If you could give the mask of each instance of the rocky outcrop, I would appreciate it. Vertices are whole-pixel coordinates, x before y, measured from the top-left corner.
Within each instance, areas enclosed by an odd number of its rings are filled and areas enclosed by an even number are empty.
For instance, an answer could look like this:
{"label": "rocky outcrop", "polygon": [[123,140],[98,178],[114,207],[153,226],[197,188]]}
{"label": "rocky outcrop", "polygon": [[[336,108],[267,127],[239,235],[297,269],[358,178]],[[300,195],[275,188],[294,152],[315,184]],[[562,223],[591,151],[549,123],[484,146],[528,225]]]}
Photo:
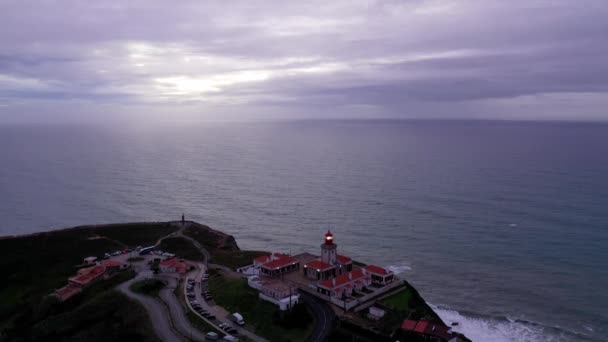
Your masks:
{"label": "rocky outcrop", "polygon": [[211,252],[219,250],[226,251],[239,251],[240,249],[237,244],[236,240],[233,236],[211,228],[208,226],[195,222],[189,222],[189,226],[184,230],[184,234],[196,240]]}

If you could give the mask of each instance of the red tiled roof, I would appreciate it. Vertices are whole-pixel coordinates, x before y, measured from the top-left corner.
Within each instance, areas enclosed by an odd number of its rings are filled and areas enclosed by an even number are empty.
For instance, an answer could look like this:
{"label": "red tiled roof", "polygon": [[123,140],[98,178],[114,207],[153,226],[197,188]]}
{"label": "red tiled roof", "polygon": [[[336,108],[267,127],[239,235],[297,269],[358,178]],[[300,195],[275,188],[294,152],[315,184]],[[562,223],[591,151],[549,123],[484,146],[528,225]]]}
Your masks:
{"label": "red tiled roof", "polygon": [[264,263],[268,261],[270,257],[266,255],[261,256],[257,257],[254,260],[259,263]]}
{"label": "red tiled roof", "polygon": [[81,287],[71,283],[61,288],[56,290],[55,293],[60,300],[64,301],[77,294],[81,292]]}
{"label": "red tiled roof", "polygon": [[183,262],[180,261],[176,258],[171,258],[166,260],[165,260],[160,263],[161,266],[170,267],[174,267],[178,273],[185,273],[186,271],[187,265]]}
{"label": "red tiled roof", "polygon": [[92,267],[84,269],[79,270],[78,275],[68,279],[81,284],[85,285],[102,275],[105,271],[105,266],[97,265]]}
{"label": "red tiled roof", "polygon": [[177,267],[179,265],[184,265],[178,259],[174,258],[170,258],[162,261],[160,263],[161,266]]}
{"label": "red tiled roof", "polygon": [[419,333],[425,333],[426,328],[428,324],[428,321],[419,321],[416,326],[414,330],[415,331]]}
{"label": "red tiled roof", "polygon": [[[331,289],[335,288],[356,280],[360,278],[364,277],[363,271],[360,268],[355,270],[338,276],[332,279],[330,279],[320,282],[319,285],[320,286]],[[350,274],[353,277],[349,277]],[[333,284],[335,280],[335,285]]]}
{"label": "red tiled roof", "polygon": [[110,260],[103,260],[102,263],[103,266],[108,267],[119,267],[123,264],[121,263],[116,261]]}
{"label": "red tiled roof", "polygon": [[263,264],[262,267],[269,269],[275,269],[290,265],[290,264],[294,264],[298,262],[298,260],[290,256],[285,256],[276,260]]}
{"label": "red tiled roof", "polygon": [[330,268],[333,266],[320,260],[314,260],[310,262],[306,264],[305,263],[305,267],[308,267],[316,269],[323,270]]}
{"label": "red tiled roof", "polygon": [[428,335],[435,336],[447,341],[453,336],[451,332],[450,328],[440,323],[435,323],[427,321],[404,320],[401,326],[402,330]]}
{"label": "red tiled roof", "polygon": [[353,261],[352,260],[350,257],[349,257],[342,255],[337,255],[336,258],[339,263],[343,264],[347,264]]}
{"label": "red tiled roof", "polygon": [[373,265],[369,265],[364,268],[371,273],[373,273],[381,275],[386,275],[390,274],[390,272],[383,268],[378,266]]}
{"label": "red tiled roof", "polygon": [[401,329],[408,331],[413,331],[415,328],[418,321],[412,320],[405,320],[402,322]]}

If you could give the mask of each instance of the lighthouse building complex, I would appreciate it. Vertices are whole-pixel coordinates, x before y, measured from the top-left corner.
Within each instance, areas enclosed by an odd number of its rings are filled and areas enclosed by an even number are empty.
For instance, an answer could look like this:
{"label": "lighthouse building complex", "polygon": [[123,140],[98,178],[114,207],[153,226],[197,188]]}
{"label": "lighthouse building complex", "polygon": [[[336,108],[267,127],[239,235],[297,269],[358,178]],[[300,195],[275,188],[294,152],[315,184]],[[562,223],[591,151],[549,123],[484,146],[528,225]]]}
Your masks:
{"label": "lighthouse building complex", "polygon": [[[379,266],[369,265],[365,266],[360,264],[353,265],[353,261],[350,257],[338,254],[338,246],[334,241],[334,236],[329,230],[325,235],[325,239],[320,248],[320,257],[305,253],[293,256],[277,253],[255,258],[253,264],[240,271],[255,276],[258,283],[265,277],[269,283],[273,278],[275,283],[279,281],[301,289],[338,305],[337,301],[348,302],[353,306],[360,303],[367,298],[374,298],[399,284],[393,283],[396,279],[392,271]],[[263,288],[258,289],[263,292]]]}
{"label": "lighthouse building complex", "polygon": [[352,271],[352,259],[346,256],[337,254],[337,245],[333,241],[333,235],[329,230],[325,236],[325,242],[321,246],[321,255],[320,259],[313,260],[305,264],[303,270],[306,277],[312,280],[324,280],[331,279],[348,272]]}

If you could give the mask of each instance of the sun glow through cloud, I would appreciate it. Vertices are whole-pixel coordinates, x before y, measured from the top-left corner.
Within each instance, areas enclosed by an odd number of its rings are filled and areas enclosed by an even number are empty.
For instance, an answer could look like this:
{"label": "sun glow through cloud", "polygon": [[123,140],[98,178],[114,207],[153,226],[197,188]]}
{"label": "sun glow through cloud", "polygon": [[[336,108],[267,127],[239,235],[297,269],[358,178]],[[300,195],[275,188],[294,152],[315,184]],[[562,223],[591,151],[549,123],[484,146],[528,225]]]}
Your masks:
{"label": "sun glow through cloud", "polygon": [[[603,1],[589,0],[583,7],[564,0],[551,2],[438,0],[382,2],[363,0],[263,4],[184,1],[175,6],[153,1],[127,4],[119,2],[83,3],[67,1],[70,5],[60,9],[48,3],[0,3],[0,42],[4,50],[0,56],[0,98],[5,105],[0,113],[20,113],[23,102],[32,108],[68,107],[84,113],[95,104],[124,109],[132,105],[168,105],[177,113],[182,107],[193,113],[202,107],[209,116],[209,105],[221,103],[231,113],[251,113],[256,108],[297,115],[326,109],[326,113],[399,117],[450,117],[456,115],[510,117],[542,116],[538,110],[553,118],[608,118],[597,101],[608,104],[608,69],[604,60],[608,44],[606,36],[608,8]],[[570,98],[577,93],[578,110],[560,104],[559,98]],[[536,99],[525,106],[518,106],[522,98]],[[38,18],[27,13],[46,13]],[[87,20],[99,17],[105,20]]]}

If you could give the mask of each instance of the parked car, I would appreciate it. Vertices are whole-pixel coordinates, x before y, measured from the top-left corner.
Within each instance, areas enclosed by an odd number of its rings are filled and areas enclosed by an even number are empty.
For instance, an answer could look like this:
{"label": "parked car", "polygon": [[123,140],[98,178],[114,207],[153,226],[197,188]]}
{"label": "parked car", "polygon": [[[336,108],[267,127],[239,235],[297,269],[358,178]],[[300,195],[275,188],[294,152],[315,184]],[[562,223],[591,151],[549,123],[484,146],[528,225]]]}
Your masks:
{"label": "parked car", "polygon": [[215,332],[209,332],[205,335],[205,339],[208,340],[219,340],[219,335]]}
{"label": "parked car", "polygon": [[240,326],[244,326],[245,324],[244,318],[243,317],[240,313],[236,312],[231,315],[230,314],[230,319],[234,322]]}

